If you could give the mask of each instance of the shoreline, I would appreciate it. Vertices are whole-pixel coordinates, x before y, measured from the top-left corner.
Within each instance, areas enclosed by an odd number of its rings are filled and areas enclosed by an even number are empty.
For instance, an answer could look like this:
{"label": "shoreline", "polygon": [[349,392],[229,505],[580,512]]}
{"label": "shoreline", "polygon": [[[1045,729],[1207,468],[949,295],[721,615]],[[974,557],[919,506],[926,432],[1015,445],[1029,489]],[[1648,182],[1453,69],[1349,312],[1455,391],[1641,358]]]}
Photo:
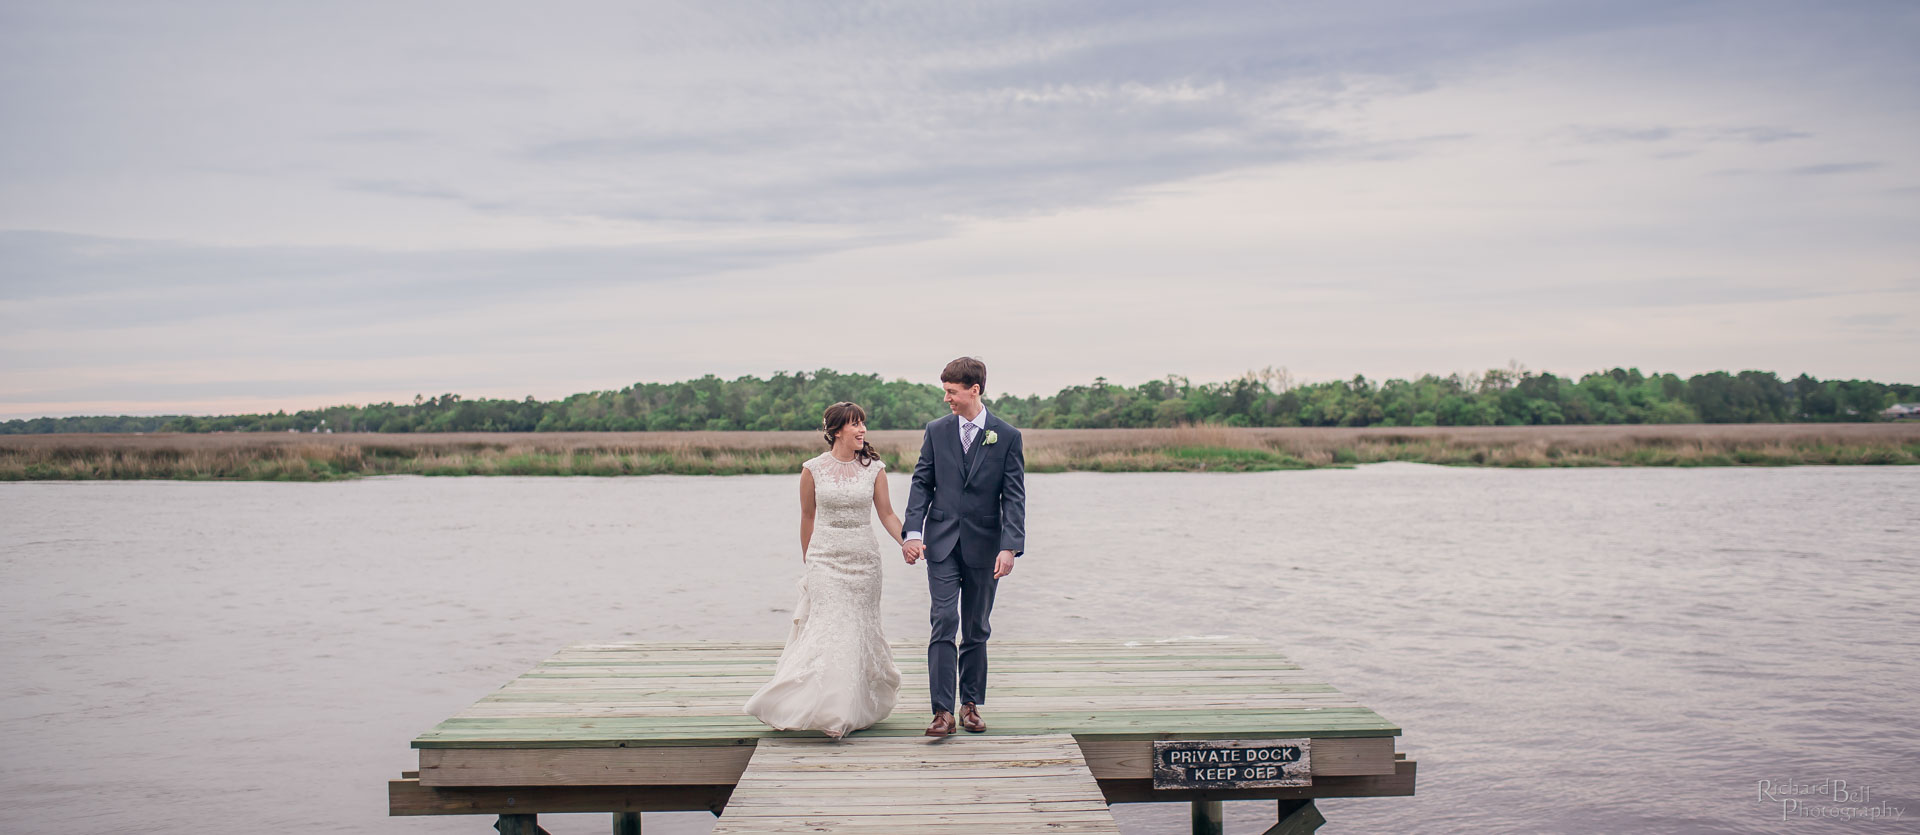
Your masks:
{"label": "shoreline", "polygon": [[[1370,428],[1225,428],[1024,430],[1028,472],[1247,472],[1338,467],[1395,461],[1453,466],[1508,467],[1920,465],[1920,422],[1855,424],[1775,424]],[[0,437],[0,481],[139,480],[329,481],[381,475],[463,476],[508,475],[572,476],[789,474],[825,447],[817,432],[642,432],[626,433],[270,434],[29,435]],[[868,438],[892,470],[909,469],[918,453],[920,430],[871,431]]]}

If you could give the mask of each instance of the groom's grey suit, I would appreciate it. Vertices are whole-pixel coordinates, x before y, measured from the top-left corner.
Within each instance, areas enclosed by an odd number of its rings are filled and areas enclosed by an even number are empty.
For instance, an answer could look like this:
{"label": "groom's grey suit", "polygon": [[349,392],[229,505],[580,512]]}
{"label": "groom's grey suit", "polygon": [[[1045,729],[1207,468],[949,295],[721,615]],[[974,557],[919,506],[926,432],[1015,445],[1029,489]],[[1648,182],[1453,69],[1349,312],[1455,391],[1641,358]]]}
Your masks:
{"label": "groom's grey suit", "polygon": [[[984,428],[963,453],[959,417],[951,414],[928,423],[914,475],[903,530],[923,532],[932,607],[928,659],[933,711],[954,712],[956,681],[960,703],[985,704],[989,618],[998,581],[993,576],[994,564],[1000,551],[1024,552],[1024,458],[1020,431],[988,412],[983,417]],[[956,653],[956,631],[961,635]]]}

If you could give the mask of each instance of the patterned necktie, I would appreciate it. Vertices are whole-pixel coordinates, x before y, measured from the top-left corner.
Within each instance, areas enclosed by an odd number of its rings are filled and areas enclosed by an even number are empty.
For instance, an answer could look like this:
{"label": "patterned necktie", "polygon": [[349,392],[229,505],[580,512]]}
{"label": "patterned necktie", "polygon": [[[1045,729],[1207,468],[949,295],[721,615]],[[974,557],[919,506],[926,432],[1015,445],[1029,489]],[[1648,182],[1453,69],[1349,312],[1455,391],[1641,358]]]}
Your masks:
{"label": "patterned necktie", "polygon": [[976,429],[975,425],[969,422],[962,425],[962,447],[963,455],[969,451],[971,442]]}

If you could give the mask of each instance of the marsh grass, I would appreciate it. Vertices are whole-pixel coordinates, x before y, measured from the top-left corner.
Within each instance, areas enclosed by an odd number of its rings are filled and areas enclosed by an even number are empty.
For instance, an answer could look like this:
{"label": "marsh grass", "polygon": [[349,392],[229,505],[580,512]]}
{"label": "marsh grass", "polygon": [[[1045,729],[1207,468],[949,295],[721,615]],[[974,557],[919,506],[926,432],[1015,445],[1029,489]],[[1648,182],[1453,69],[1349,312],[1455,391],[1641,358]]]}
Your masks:
{"label": "marsh grass", "polygon": [[[1920,463],[1920,423],[1897,424],[1787,424],[1359,429],[1328,428],[1248,429],[1203,426],[1162,429],[1026,430],[1026,464],[1032,472],[1237,472],[1334,467],[1391,461],[1489,467],[1896,465]],[[50,435],[0,437],[0,481],[119,479],[322,481],[382,475],[455,475],[569,476],[790,474],[825,447],[817,434],[806,432],[689,432],[685,433],[482,433],[429,435],[342,434],[321,436],[284,434]],[[868,436],[895,472],[912,468],[922,440],[919,431],[880,431]]]}

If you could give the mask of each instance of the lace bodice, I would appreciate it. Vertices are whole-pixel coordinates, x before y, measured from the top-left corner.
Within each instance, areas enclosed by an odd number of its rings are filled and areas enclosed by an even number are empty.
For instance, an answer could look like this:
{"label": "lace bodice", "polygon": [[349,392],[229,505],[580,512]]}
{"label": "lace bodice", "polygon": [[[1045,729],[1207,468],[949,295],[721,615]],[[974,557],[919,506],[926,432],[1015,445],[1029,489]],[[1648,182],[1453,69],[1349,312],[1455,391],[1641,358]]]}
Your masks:
{"label": "lace bodice", "polygon": [[839,528],[868,528],[873,515],[874,484],[885,464],[876,459],[863,466],[857,461],[843,462],[834,458],[830,451],[807,461],[805,466],[813,474],[816,506],[816,526]]}

